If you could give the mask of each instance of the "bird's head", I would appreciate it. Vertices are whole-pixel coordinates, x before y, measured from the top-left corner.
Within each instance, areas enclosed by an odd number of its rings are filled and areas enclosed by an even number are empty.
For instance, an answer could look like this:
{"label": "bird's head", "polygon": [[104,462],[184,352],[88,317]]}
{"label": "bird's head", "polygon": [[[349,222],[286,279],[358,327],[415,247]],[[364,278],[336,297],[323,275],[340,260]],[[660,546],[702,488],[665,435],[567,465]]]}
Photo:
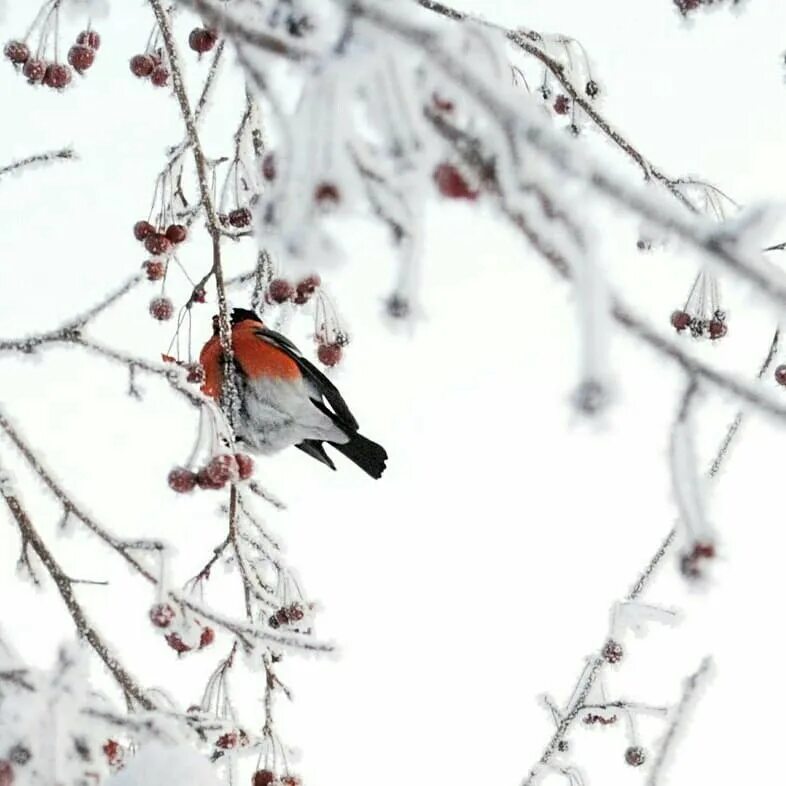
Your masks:
{"label": "bird's head", "polygon": [[[263,322],[258,315],[252,310],[240,308],[234,308],[231,313],[231,326],[233,327],[244,321],[252,320],[261,324]],[[212,319],[213,335],[215,336],[219,335],[220,330],[219,319],[219,315],[215,314]]]}

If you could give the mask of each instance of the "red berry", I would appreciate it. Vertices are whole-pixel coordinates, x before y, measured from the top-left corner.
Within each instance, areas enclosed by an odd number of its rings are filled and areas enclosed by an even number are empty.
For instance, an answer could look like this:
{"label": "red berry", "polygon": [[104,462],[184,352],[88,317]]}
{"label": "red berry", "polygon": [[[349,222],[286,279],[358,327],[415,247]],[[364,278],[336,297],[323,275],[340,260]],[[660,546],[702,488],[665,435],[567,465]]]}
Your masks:
{"label": "red berry", "polygon": [[721,338],[727,334],[727,326],[725,322],[717,319],[714,319],[709,322],[709,335],[711,340],[716,340]]}
{"label": "red berry", "polygon": [[236,228],[242,228],[250,225],[252,218],[251,213],[248,208],[243,207],[232,210],[228,215],[228,218],[230,225]]}
{"label": "red berry", "polygon": [[168,604],[162,603],[164,604],[158,604],[152,607],[149,612],[149,617],[153,625],[160,628],[168,628],[176,616],[175,610]]}
{"label": "red berry", "polygon": [[443,98],[436,93],[432,93],[432,103],[434,108],[440,111],[447,112],[452,112],[454,108],[454,104],[453,101]]}
{"label": "red berry", "polygon": [[297,603],[294,603],[289,607],[288,614],[291,621],[301,621],[305,615],[305,611],[301,605]]}
{"label": "red berry", "polygon": [[67,65],[55,63],[47,66],[43,81],[46,85],[55,89],[63,89],[71,82],[72,76],[71,70]]}
{"label": "red berry", "polygon": [[0,786],[11,786],[14,782],[14,772],[10,762],[4,759],[0,759]]}
{"label": "red berry", "polygon": [[166,254],[171,250],[172,244],[165,234],[159,233],[155,231],[148,235],[147,235],[144,241],[145,247],[148,252],[155,256]]}
{"label": "red berry", "polygon": [[85,30],[79,33],[76,40],[78,44],[89,47],[94,50],[98,50],[100,47],[101,39],[99,34],[93,30]]}
{"label": "red berry", "polygon": [[217,739],[216,743],[216,747],[224,749],[230,749],[236,747],[238,742],[238,736],[236,732],[232,731],[224,734]]}
{"label": "red berry", "polygon": [[75,45],[70,48],[68,55],[68,61],[74,68],[80,74],[92,66],[95,56],[95,52],[91,47],[80,45]]}
{"label": "red berry", "polygon": [[611,664],[617,663],[623,658],[624,651],[621,645],[617,642],[610,639],[605,645],[602,654],[605,661]]}
{"label": "red berry", "polygon": [[281,608],[276,612],[275,619],[279,625],[287,625],[290,621],[289,610],[286,608]]}
{"label": "red berry", "polygon": [[164,67],[159,65],[155,67],[150,76],[150,80],[155,86],[162,87],[168,84],[169,76],[169,71]]}
{"label": "red berry", "polygon": [[342,348],[337,344],[320,344],[318,348],[317,355],[320,362],[325,366],[332,367],[338,364],[342,357]]}
{"label": "red berry", "polygon": [[142,265],[146,272],[149,281],[157,281],[163,278],[165,271],[165,266],[161,261],[155,260],[149,260]]}
{"label": "red berry", "polygon": [[222,486],[226,483],[237,478],[238,474],[238,466],[234,456],[226,454],[215,456],[208,464],[205,469],[207,476],[215,483],[221,483]]}
{"label": "red berry", "polygon": [[625,760],[628,765],[636,767],[641,766],[646,760],[644,749],[639,746],[629,746],[625,752]]}
{"label": "red berry", "polygon": [[181,224],[173,224],[168,227],[165,234],[168,240],[173,244],[178,244],[184,242],[187,236],[187,228]]}
{"label": "red berry", "polygon": [[776,382],[782,386],[786,386],[786,365],[779,365],[775,370],[774,374]]}
{"label": "red berry", "polygon": [[704,558],[705,559],[713,559],[716,555],[715,547],[713,543],[703,542],[694,543],[691,555],[696,560]]}
{"label": "red berry", "polygon": [[213,48],[217,40],[217,36],[215,31],[204,28],[194,28],[189,35],[189,45],[191,49],[200,54],[207,52]]}
{"label": "red berry", "polygon": [[462,199],[475,200],[479,193],[471,188],[462,174],[454,165],[447,163],[442,163],[435,168],[434,179],[440,193],[444,196],[455,199]]}
{"label": "red berry", "polygon": [[234,458],[237,464],[238,473],[240,480],[247,480],[252,476],[254,469],[254,463],[251,457],[246,454],[236,453]]}
{"label": "red berry", "polygon": [[150,302],[149,309],[150,314],[157,320],[164,321],[171,319],[174,313],[174,306],[171,300],[166,297],[157,297]]}
{"label": "red berry", "polygon": [[200,649],[204,648],[212,644],[215,639],[215,633],[211,627],[206,626],[202,630],[200,635],[199,644]]}
{"label": "red berry", "polygon": [[33,59],[29,59],[25,64],[23,68],[23,74],[31,84],[42,82],[45,76],[47,68],[46,64],[43,60]]}
{"label": "red berry", "polygon": [[684,15],[691,11],[697,9],[701,4],[702,0],[674,0],[674,2],[680,12]]}
{"label": "red berry", "polygon": [[148,55],[139,54],[132,57],[129,64],[131,72],[136,76],[142,78],[149,77],[153,72],[156,66],[152,57]]}
{"label": "red berry", "polygon": [[672,313],[671,318],[671,325],[679,332],[687,328],[690,324],[691,320],[691,316],[685,311],[677,310]]}
{"label": "red berry", "polygon": [[144,241],[147,237],[155,232],[155,227],[147,221],[138,221],[134,226],[133,231],[135,238],[140,241]]}
{"label": "red berry", "polygon": [[321,182],[316,187],[314,191],[314,198],[317,203],[325,207],[334,206],[340,202],[341,197],[339,188],[335,183],[329,182]]}
{"label": "red berry", "polygon": [[29,48],[25,43],[18,41],[9,41],[4,48],[4,54],[13,64],[24,64],[30,59],[30,52]]}
{"label": "red berry", "polygon": [[187,382],[191,383],[202,384],[205,380],[205,376],[204,367],[199,363],[187,364]]}
{"label": "red berry", "polygon": [[560,94],[562,95],[558,95],[554,103],[554,111],[558,114],[565,115],[569,112],[570,108],[570,100],[567,96]]}
{"label": "red berry", "polygon": [[207,473],[207,469],[203,468],[197,475],[197,484],[201,490],[217,490],[221,489],[225,486],[225,482],[217,482],[210,477]]}
{"label": "red berry", "polygon": [[206,292],[204,288],[200,288],[193,291],[192,296],[192,302],[197,303],[204,304],[206,301]]}
{"label": "red berry", "polygon": [[179,493],[187,493],[194,489],[197,482],[197,478],[196,474],[187,469],[180,467],[176,467],[169,472],[168,479],[168,484],[170,488]]}
{"label": "red berry", "polygon": [[311,294],[321,285],[321,278],[318,273],[313,273],[303,279],[297,284],[296,289],[299,293],[303,292]]}
{"label": "red berry", "polygon": [[271,281],[268,287],[267,294],[267,299],[275,303],[283,303],[291,298],[295,291],[292,285],[285,279],[278,278]]}
{"label": "red berry", "polygon": [[115,765],[121,760],[121,749],[119,743],[112,739],[108,739],[102,747],[102,749],[110,765]]}
{"label": "red berry", "polygon": [[280,780],[282,786],[302,786],[302,781],[298,776],[290,775],[286,775],[288,776],[283,776]]}
{"label": "red berry", "polygon": [[175,633],[171,633],[166,635],[165,639],[168,645],[179,654],[190,651],[192,649],[189,645],[185,644],[179,635]]}
{"label": "red berry", "polygon": [[265,769],[256,772],[252,777],[252,786],[271,786],[275,780],[275,776],[272,771]]}
{"label": "red berry", "polygon": [[268,181],[272,181],[275,180],[277,172],[275,154],[271,152],[265,155],[262,160],[261,169],[263,177]]}

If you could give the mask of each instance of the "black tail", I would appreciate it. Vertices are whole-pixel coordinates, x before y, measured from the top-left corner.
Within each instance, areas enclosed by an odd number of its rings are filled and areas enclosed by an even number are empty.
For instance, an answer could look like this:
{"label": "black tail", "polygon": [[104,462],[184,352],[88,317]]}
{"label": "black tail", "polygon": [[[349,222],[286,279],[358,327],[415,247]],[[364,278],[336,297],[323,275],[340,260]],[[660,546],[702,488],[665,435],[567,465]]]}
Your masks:
{"label": "black tail", "polygon": [[357,433],[352,433],[348,442],[341,444],[330,442],[329,444],[349,459],[373,478],[379,479],[386,468],[387,453],[382,446]]}

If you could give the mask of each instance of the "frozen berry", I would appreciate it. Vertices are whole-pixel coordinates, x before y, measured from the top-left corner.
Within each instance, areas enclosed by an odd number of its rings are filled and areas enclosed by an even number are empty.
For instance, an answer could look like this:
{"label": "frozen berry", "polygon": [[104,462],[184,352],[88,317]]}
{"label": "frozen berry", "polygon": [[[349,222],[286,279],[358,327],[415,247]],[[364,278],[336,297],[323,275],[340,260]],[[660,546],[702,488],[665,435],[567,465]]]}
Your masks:
{"label": "frozen berry", "polygon": [[155,260],[149,260],[142,265],[146,272],[149,281],[157,281],[163,278],[165,271],[164,265],[161,261]]}
{"label": "frozen berry", "polygon": [[108,739],[102,747],[102,749],[110,765],[115,765],[121,760],[121,749],[119,743],[112,739]]}
{"label": "frozen berry", "polygon": [[774,374],[776,382],[780,385],[786,386],[786,365],[779,365],[775,370]]}
{"label": "frozen berry", "polygon": [[235,453],[235,459],[238,470],[238,475],[241,480],[247,480],[252,476],[254,469],[254,463],[251,457],[246,454],[240,453]]}
{"label": "frozen berry", "polygon": [[43,81],[48,86],[55,89],[63,89],[71,82],[72,76],[71,70],[67,65],[55,63],[47,66]]}
{"label": "frozen berry", "polygon": [[194,489],[197,482],[197,477],[195,473],[183,467],[176,467],[169,472],[168,479],[168,484],[170,488],[179,493],[187,493]]}
{"label": "frozen berry", "polygon": [[181,224],[171,224],[166,230],[165,234],[168,240],[173,244],[178,244],[184,242],[187,236],[187,228]]}
{"label": "frozen berry", "polygon": [[207,626],[202,629],[200,636],[199,643],[199,648],[201,649],[206,647],[213,643],[215,639],[215,635],[214,631],[211,627]]}
{"label": "frozen berry", "polygon": [[131,72],[136,76],[142,78],[149,77],[153,72],[156,66],[152,57],[148,55],[139,54],[132,57],[129,64]]}
{"label": "frozen berry", "polygon": [[179,654],[190,651],[191,647],[183,642],[182,638],[177,633],[171,633],[165,636],[166,643]]}
{"label": "frozen berry", "polygon": [[208,477],[215,483],[221,483],[222,485],[229,481],[237,478],[238,474],[238,468],[236,460],[232,455],[225,454],[223,455],[215,456],[208,464],[205,469]]}
{"label": "frozen berry", "polygon": [[276,615],[271,615],[268,619],[268,623],[270,627],[276,629],[280,627],[280,624],[278,620]]}
{"label": "frozen berry", "polygon": [[283,776],[280,780],[282,786],[302,786],[302,781],[298,776],[290,775],[286,775],[288,776]]}
{"label": "frozen berry", "polygon": [[292,297],[295,291],[293,286],[285,279],[278,278],[272,280],[268,286],[267,295],[267,299],[275,303],[284,303]]}
{"label": "frozen berry", "polygon": [[68,61],[74,68],[80,74],[92,66],[95,57],[95,53],[93,49],[87,46],[79,45],[73,45],[68,52]]}
{"label": "frozen berry", "polygon": [[193,291],[191,298],[192,302],[202,304],[206,303],[206,290],[203,288],[198,288]]}
{"label": "frozen berry", "polygon": [[205,374],[204,367],[199,363],[187,364],[187,382],[198,384],[202,384],[205,380]]}
{"label": "frozen berry", "polygon": [[315,201],[322,206],[327,206],[339,204],[341,196],[337,185],[331,182],[321,182],[315,187],[314,194]]}
{"label": "frozen berry", "polygon": [[692,555],[695,559],[713,559],[716,555],[715,545],[713,543],[696,541],[693,546]]}
{"label": "frozen berry", "polygon": [[691,11],[697,9],[701,4],[702,0],[674,0],[674,2],[680,12],[684,15]]}
{"label": "frozen berry", "polygon": [[155,67],[150,76],[150,80],[155,86],[162,87],[167,85],[169,78],[169,71],[163,66],[160,65]]}
{"label": "frozen berry", "polygon": [[270,152],[265,155],[262,160],[261,169],[263,177],[268,181],[273,181],[276,177],[277,170],[276,169],[276,161],[274,153]]}
{"label": "frozen berry", "polygon": [[171,319],[174,313],[174,305],[170,299],[166,297],[159,297],[153,299],[150,303],[149,308],[149,312],[156,320],[165,321]]}
{"label": "frozen berry", "polygon": [[252,217],[249,209],[245,207],[241,207],[233,210],[228,214],[228,218],[230,225],[236,228],[246,227],[250,225]]}
{"label": "frozen berry", "polygon": [[388,315],[395,319],[402,319],[407,317],[410,313],[411,309],[409,301],[401,295],[396,292],[389,296],[385,302],[385,308]]}
{"label": "frozen berry", "polygon": [[302,606],[298,603],[294,603],[289,607],[288,614],[291,621],[300,621],[305,617],[305,612]]}
{"label": "frozen berry", "polygon": [[562,115],[566,115],[570,110],[570,99],[566,96],[560,93],[555,100],[554,105],[554,110],[557,114]]}
{"label": "frozen berry", "polygon": [[175,610],[168,604],[162,603],[152,607],[149,612],[149,617],[153,625],[160,628],[168,628],[176,616]]}
{"label": "frozen berry", "polygon": [[454,109],[454,102],[443,98],[436,93],[432,93],[432,106],[439,111],[446,112],[452,112]]}
{"label": "frozen berry", "polygon": [[156,232],[154,232],[146,236],[144,242],[146,250],[152,255],[157,256],[168,253],[171,249],[172,244],[165,234]]}
{"label": "frozen berry", "polygon": [[317,352],[317,356],[320,362],[325,366],[332,367],[338,364],[342,357],[342,348],[337,344],[320,344]]}
{"label": "frozen berry", "polygon": [[232,731],[221,735],[216,742],[216,747],[224,749],[231,749],[236,747],[238,742],[238,736],[236,732]]}
{"label": "frozen berry", "polygon": [[443,163],[438,165],[434,172],[434,179],[437,185],[438,190],[443,196],[455,199],[463,199],[474,200],[478,197],[478,192],[470,187],[463,175],[454,165],[447,163]]}
{"label": "frozen berry", "polygon": [[211,50],[214,46],[217,40],[217,36],[215,31],[204,28],[195,28],[190,33],[188,42],[191,49],[201,54]]}
{"label": "frozen berry", "polygon": [[671,325],[679,332],[687,328],[691,322],[691,317],[686,311],[677,310],[672,313],[671,318]]}
{"label": "frozen berry", "polygon": [[716,340],[721,338],[727,334],[727,325],[723,320],[714,319],[709,322],[709,336],[711,340]]}
{"label": "frozen berry", "polygon": [[560,740],[557,745],[557,750],[560,752],[567,752],[570,748],[569,742],[566,740]]}
{"label": "frozen berry", "polygon": [[147,221],[138,221],[134,226],[133,231],[135,238],[140,241],[144,241],[147,237],[155,232],[155,227]]}
{"label": "frozen berry", "polygon": [[95,30],[85,30],[79,33],[76,40],[78,44],[89,47],[94,50],[98,50],[100,48],[101,40],[100,36]]}
{"label": "frozen berry", "polygon": [[45,76],[47,68],[46,64],[43,60],[35,59],[28,59],[23,68],[23,74],[31,84],[42,82]]}
{"label": "frozen berry", "polygon": [[314,272],[297,283],[296,288],[296,302],[302,303],[309,298],[321,284],[321,277]]}
{"label": "frozen berry", "polygon": [[[4,759],[0,759],[0,786],[11,786],[14,782],[14,772],[10,762]],[[266,783],[272,783],[272,781],[267,781]],[[255,786],[258,786],[255,781]]]}
{"label": "frozen berry", "polygon": [[256,771],[252,777],[252,786],[271,786],[274,782],[276,778],[273,772],[266,769]]}
{"label": "frozen berry", "polygon": [[4,54],[13,64],[24,64],[30,59],[30,52],[29,48],[25,43],[18,41],[9,41],[4,48]]}
{"label": "frozen berry", "polygon": [[635,767],[641,766],[646,760],[645,750],[639,746],[631,746],[626,749],[624,756],[626,764]]}
{"label": "frozen berry", "polygon": [[32,759],[32,753],[25,745],[18,743],[13,746],[9,749],[8,756],[9,760],[13,763],[22,766],[26,765]]}
{"label": "frozen berry", "polygon": [[207,490],[217,490],[221,489],[225,486],[225,482],[217,482],[207,474],[207,469],[203,468],[197,475],[196,482],[200,489]]}
{"label": "frozen berry", "polygon": [[589,80],[585,87],[585,91],[587,95],[591,98],[596,98],[600,91],[599,86],[594,80]]}
{"label": "frozen berry", "polygon": [[622,646],[617,642],[610,639],[605,645],[602,653],[604,660],[608,663],[613,664],[617,663],[622,659],[624,652]]}

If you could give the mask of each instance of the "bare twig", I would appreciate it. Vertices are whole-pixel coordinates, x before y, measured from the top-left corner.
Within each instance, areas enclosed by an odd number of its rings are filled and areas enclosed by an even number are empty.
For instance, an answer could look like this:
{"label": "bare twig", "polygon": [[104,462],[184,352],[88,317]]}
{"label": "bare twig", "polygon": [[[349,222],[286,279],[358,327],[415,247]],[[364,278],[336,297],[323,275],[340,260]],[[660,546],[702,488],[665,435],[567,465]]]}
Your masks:
{"label": "bare twig", "polygon": [[75,151],[70,148],[63,148],[63,149],[32,155],[28,157],[0,167],[0,177],[20,170],[28,167],[32,167],[39,164],[46,164],[61,160],[73,160],[77,157]]}

